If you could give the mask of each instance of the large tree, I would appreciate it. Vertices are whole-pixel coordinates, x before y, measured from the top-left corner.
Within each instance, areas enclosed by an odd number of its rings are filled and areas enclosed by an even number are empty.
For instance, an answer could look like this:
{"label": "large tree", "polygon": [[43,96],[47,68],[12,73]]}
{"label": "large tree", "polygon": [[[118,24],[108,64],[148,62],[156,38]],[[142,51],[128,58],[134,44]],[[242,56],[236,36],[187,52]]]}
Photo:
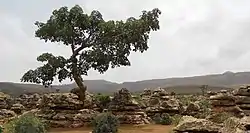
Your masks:
{"label": "large tree", "polygon": [[66,58],[62,56],[55,56],[50,53],[44,53],[37,57],[37,61],[45,63],[44,65],[34,70],[30,70],[25,73],[21,79],[22,82],[30,82],[42,84],[46,87],[50,86],[56,78],[60,82],[68,78],[75,81],[75,82],[80,89],[80,99],[84,101],[86,88],[83,82],[82,75],[87,75],[89,69],[93,69],[103,73],[109,69],[122,66],[129,66],[130,64],[128,57],[132,51],[136,52],[138,51],[142,53],[148,49],[148,41],[150,32],[159,30],[160,28],[158,19],[161,12],[160,10],[156,8],[151,11],[143,11],[139,18],[130,17],[125,21],[115,21],[113,20],[105,21],[99,11],[94,10],[89,14],[85,13],[79,5],[76,5],[70,9],[67,7],[62,7],[57,10],[54,10],[47,22],[36,22],[35,24],[38,28],[35,33],[35,36],[43,40],[62,44],[71,48],[72,53],[70,57]]}

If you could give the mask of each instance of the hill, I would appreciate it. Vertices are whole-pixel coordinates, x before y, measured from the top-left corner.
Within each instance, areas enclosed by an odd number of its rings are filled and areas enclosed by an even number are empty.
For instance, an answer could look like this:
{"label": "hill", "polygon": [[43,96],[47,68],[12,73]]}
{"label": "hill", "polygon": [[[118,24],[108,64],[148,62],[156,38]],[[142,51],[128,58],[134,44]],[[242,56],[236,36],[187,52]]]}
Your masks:
{"label": "hill", "polygon": [[[123,87],[128,89],[133,92],[140,92],[146,88],[153,88],[160,87],[167,88],[168,91],[179,93],[199,93],[200,91],[199,87],[202,85],[208,85],[210,90],[217,91],[221,89],[227,89],[238,86],[242,84],[250,84],[250,72],[239,72],[235,73],[231,72],[226,72],[222,74],[204,75],[202,76],[184,77],[175,78],[159,79],[146,80],[134,82],[125,82],[121,84],[116,83],[103,80],[85,80],[85,83],[88,87],[88,91],[95,93],[112,93],[119,89]],[[41,85],[29,84],[14,83],[6,82],[0,82],[0,91],[16,96],[24,93],[31,92],[37,92],[41,93],[46,92],[52,92],[59,88],[61,92],[67,92],[76,86],[75,84],[61,85],[56,85],[51,88],[45,88]]]}

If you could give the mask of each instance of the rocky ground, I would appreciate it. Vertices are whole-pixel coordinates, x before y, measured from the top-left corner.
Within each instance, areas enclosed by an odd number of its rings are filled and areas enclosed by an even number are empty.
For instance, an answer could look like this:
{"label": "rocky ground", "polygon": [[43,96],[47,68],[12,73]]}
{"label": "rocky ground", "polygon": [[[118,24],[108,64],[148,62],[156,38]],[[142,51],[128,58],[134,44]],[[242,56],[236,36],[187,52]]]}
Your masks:
{"label": "rocky ground", "polygon": [[[169,130],[166,128],[156,127],[161,125],[150,125],[156,123],[156,118],[164,118],[168,115],[174,125],[173,132],[178,133],[194,133],[198,132],[211,133],[245,133],[246,131],[250,131],[250,118],[249,114],[250,110],[250,90],[248,86],[232,91],[227,91],[223,90],[219,92],[208,93],[204,96],[189,95],[181,96],[167,93],[164,89],[159,88],[153,89],[145,89],[144,92],[139,95],[132,95],[127,89],[123,88],[117,92],[111,97],[109,102],[105,107],[104,111],[109,111],[118,117],[121,124],[138,125],[149,125],[145,127],[145,132],[154,130],[150,128],[156,128],[155,131],[161,132],[160,129]],[[86,99],[84,102],[80,101],[77,95],[72,93],[52,93],[40,95],[36,94],[23,95],[17,98],[12,98],[9,96],[2,93],[0,95],[0,124],[6,123],[11,119],[26,113],[31,112],[37,116],[44,119],[48,124],[49,122],[51,128],[59,128],[68,129],[85,127],[89,125],[96,115],[97,116],[100,112],[100,103],[93,94],[86,93]],[[136,130],[131,130],[131,133],[135,132],[140,133]],[[128,132],[127,129],[120,129]]]}
{"label": "rocky ground", "polygon": [[[128,125],[130,126],[123,126],[119,129],[119,133],[171,133],[173,126],[158,125],[154,125],[138,126],[134,126]],[[70,129],[62,129],[58,128],[60,129],[53,129],[48,133],[90,133],[92,129],[90,128],[86,128]]]}

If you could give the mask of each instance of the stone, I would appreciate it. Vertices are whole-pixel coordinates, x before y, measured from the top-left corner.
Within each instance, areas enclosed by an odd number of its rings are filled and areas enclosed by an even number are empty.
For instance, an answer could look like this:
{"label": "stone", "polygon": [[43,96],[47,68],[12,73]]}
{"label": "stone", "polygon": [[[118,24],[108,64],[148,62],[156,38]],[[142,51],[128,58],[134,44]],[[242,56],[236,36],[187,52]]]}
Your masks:
{"label": "stone", "polygon": [[245,131],[240,128],[240,119],[235,117],[232,117],[228,118],[225,122],[224,120],[223,126],[224,127],[220,129],[220,132],[223,133],[245,133]]}
{"label": "stone", "polygon": [[[173,97],[175,96],[170,96],[167,92],[167,91],[161,88],[158,88],[153,90],[150,96],[148,95],[147,96],[147,97],[144,96],[145,92],[143,92],[142,96],[143,102],[146,108],[145,109],[146,112],[148,116],[152,118],[158,114],[167,113],[172,115],[176,114],[180,114],[180,112],[184,110],[183,106],[181,105],[179,100],[175,98]],[[146,93],[148,94],[150,93]]]}
{"label": "stone", "polygon": [[0,93],[0,109],[9,109],[13,103],[13,99],[8,95],[1,92]]}
{"label": "stone", "polygon": [[40,94],[35,93],[31,94],[23,94],[19,96],[19,97],[15,99],[15,103],[20,104],[24,106],[26,110],[30,110],[34,109],[39,108],[40,103],[42,98],[42,95]]}
{"label": "stone", "polygon": [[11,110],[15,112],[17,114],[22,114],[25,109],[25,107],[21,104],[16,103],[18,104],[13,104],[11,108]]}
{"label": "stone", "polygon": [[16,117],[16,113],[13,111],[5,109],[0,109],[0,125],[2,125],[7,122],[11,119],[15,117]]}
{"label": "stone", "polygon": [[111,101],[109,105],[109,110],[117,117],[121,124],[149,124],[150,118],[147,117],[147,116],[142,110],[138,102],[133,98],[131,94],[126,88],[122,88],[122,89],[115,93],[114,92],[114,96]]}
{"label": "stone", "polygon": [[239,108],[243,110],[244,114],[248,116],[250,115],[250,87],[248,86],[242,86],[242,87],[233,91],[233,93],[236,99],[236,104]]}
{"label": "stone", "polygon": [[197,132],[202,133],[219,133],[219,131],[222,127],[223,126],[214,123],[208,120],[204,119],[198,119],[191,116],[183,116],[179,124],[173,129],[175,133],[186,133],[184,132],[191,133],[199,133]]}
{"label": "stone", "polygon": [[39,117],[44,119],[49,123],[52,128],[75,128],[84,126],[89,125],[94,118],[99,112],[95,110],[94,111],[95,104],[93,99],[92,98],[92,94],[88,93],[86,93],[86,103],[83,103],[76,94],[70,93],[48,93],[50,94],[46,94],[42,97],[40,109],[35,111],[34,114],[35,114]]}
{"label": "stone", "polygon": [[184,112],[182,113],[185,115],[194,116],[201,112],[201,108],[198,103],[192,102],[186,107],[186,108]]}

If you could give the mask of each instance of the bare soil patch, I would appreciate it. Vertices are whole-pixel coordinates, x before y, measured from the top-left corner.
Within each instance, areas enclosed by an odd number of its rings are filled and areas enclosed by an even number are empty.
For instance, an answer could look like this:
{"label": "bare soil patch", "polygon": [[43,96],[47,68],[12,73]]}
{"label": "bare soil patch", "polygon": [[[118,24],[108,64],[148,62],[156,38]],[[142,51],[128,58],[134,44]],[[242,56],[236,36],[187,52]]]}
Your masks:
{"label": "bare soil patch", "polygon": [[[135,126],[130,126],[124,125],[120,127],[119,132],[120,133],[170,133],[172,130],[173,126],[159,125],[151,125]],[[61,128],[57,129],[53,129],[48,133],[87,133],[91,132],[91,128],[87,128],[87,127],[85,128],[69,129],[59,129]]]}

